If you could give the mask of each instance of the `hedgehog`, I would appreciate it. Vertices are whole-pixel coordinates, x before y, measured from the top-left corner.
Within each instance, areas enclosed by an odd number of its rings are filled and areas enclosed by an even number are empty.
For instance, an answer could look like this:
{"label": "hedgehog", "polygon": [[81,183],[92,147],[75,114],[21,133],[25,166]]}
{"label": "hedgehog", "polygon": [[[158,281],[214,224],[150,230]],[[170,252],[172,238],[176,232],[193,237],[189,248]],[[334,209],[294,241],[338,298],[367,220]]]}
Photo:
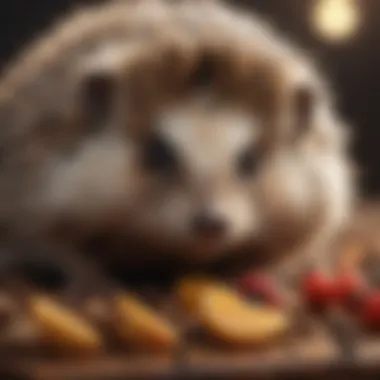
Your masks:
{"label": "hedgehog", "polygon": [[64,250],[74,249],[85,255],[99,242],[104,257],[116,257],[120,265],[177,260],[189,263],[211,263],[245,254],[253,261],[262,259],[274,273],[289,273],[310,262],[322,266],[330,266],[332,244],[348,223],[355,201],[355,184],[348,147],[351,140],[347,124],[339,113],[330,84],[311,56],[278,32],[259,15],[245,12],[223,1],[165,0],[121,1],[116,0],[77,9],[64,17],[22,51],[4,71],[0,81],[0,141],[1,147],[0,212],[3,229],[25,239],[30,248],[49,241]]}

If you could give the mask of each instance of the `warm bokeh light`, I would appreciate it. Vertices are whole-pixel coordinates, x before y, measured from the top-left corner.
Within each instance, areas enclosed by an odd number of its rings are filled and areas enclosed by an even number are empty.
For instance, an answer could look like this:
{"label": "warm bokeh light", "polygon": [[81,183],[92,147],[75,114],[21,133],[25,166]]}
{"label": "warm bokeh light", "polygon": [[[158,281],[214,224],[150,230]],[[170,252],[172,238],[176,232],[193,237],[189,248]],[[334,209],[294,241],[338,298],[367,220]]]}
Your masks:
{"label": "warm bokeh light", "polygon": [[360,14],[356,0],[318,0],[313,8],[312,19],[313,26],[316,31],[322,38],[327,39],[332,42],[340,42],[348,39],[356,33],[359,27],[360,21]]}

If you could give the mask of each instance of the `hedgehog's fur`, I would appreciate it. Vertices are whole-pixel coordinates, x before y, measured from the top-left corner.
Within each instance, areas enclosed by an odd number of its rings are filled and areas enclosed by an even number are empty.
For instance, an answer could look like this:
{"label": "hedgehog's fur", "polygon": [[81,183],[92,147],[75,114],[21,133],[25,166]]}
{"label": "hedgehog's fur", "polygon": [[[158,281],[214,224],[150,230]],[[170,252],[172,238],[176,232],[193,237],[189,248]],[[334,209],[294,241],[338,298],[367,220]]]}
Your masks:
{"label": "hedgehog's fur", "polygon": [[[243,225],[244,234],[222,249],[213,250],[212,258],[259,241],[269,248],[289,247],[285,242],[313,244],[317,241],[319,250],[341,229],[349,216],[353,199],[353,186],[350,165],[346,156],[347,129],[336,112],[330,90],[310,58],[276,33],[257,16],[245,14],[218,1],[174,1],[145,0],[140,1],[113,1],[87,8],[70,15],[28,48],[5,70],[0,83],[1,162],[0,211],[4,224],[31,236],[66,240],[75,244],[97,234],[129,237],[136,233],[144,241],[152,240],[158,251],[181,251],[187,258],[198,249],[175,232],[178,226],[187,222],[185,217],[175,216],[172,221],[152,222],[154,227],[145,231],[138,223],[140,205],[146,210],[147,199],[163,189],[136,162],[136,149],[150,138],[158,110],[167,112],[170,120],[176,120],[171,112],[181,100],[185,108],[198,105],[189,96],[203,70],[211,69],[214,80],[211,92],[225,105],[239,107],[260,123],[260,149],[271,154],[285,154],[280,164],[264,172],[257,186],[253,180],[244,189],[264,209],[260,232],[250,234],[251,217],[247,212],[248,203],[239,198],[241,185],[234,184],[232,178],[221,180],[214,191],[226,193],[225,199],[235,199],[226,209]],[[193,206],[197,204],[188,189],[197,185],[191,176],[186,187],[161,194],[161,201],[177,199],[181,207],[181,197],[192,197]],[[207,147],[207,127],[200,135]],[[199,148],[195,137],[194,152]]]}

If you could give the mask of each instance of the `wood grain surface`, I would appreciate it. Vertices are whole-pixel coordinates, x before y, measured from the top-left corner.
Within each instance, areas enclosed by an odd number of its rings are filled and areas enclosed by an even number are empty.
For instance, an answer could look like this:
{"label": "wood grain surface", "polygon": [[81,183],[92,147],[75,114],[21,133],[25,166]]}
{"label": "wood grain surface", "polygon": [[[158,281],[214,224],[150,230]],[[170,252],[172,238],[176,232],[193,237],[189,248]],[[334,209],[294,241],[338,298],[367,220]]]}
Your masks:
{"label": "wood grain surface", "polygon": [[[332,313],[319,318],[306,316],[300,323],[296,332],[279,344],[262,350],[240,351],[225,350],[209,342],[193,339],[183,346],[176,354],[170,355],[115,354],[114,356],[89,359],[62,359],[34,358],[22,356],[16,357],[8,351],[0,354],[1,378],[7,379],[6,375],[19,376],[7,378],[46,380],[71,380],[166,379],[232,379],[236,380],[266,378],[286,379],[303,378],[311,379],[330,378],[378,378],[380,371],[380,337],[372,336],[359,331],[352,321],[338,313]],[[372,241],[380,240],[377,230],[380,225],[380,206],[376,204],[367,204],[361,209],[349,234],[351,238],[356,235]]]}

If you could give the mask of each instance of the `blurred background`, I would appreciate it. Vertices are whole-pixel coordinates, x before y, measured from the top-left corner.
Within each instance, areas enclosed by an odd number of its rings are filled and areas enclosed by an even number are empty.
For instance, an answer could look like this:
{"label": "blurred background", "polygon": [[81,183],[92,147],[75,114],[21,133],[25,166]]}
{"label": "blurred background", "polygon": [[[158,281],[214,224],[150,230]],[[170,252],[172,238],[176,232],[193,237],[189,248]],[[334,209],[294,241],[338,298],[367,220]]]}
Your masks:
{"label": "blurred background", "polygon": [[[257,11],[275,24],[285,34],[318,57],[326,73],[332,82],[337,93],[340,110],[354,130],[355,138],[353,153],[362,171],[361,186],[364,195],[368,197],[377,197],[380,193],[380,128],[380,0],[229,0],[249,11]],[[0,71],[11,57],[37,34],[42,31],[68,10],[86,3],[94,3],[94,1],[66,0],[0,0]]]}

